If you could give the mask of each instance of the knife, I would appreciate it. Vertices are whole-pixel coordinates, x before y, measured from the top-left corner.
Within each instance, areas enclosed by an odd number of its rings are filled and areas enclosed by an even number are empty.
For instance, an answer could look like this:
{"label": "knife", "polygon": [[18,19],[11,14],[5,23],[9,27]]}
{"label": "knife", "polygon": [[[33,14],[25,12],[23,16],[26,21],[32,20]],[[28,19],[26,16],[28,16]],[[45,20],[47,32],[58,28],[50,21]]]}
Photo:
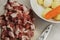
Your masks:
{"label": "knife", "polygon": [[51,24],[49,24],[42,33],[40,37],[39,36],[38,40],[46,40],[46,39],[48,36],[51,30],[53,25]]}

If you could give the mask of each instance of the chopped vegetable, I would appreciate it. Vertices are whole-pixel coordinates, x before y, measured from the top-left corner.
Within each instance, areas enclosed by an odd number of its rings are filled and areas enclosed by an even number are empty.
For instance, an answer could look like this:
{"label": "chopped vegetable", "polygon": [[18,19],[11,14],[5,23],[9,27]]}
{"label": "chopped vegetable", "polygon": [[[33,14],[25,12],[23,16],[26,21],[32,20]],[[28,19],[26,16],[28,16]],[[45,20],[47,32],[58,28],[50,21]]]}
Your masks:
{"label": "chopped vegetable", "polygon": [[44,7],[50,7],[52,4],[53,0],[44,0]]}
{"label": "chopped vegetable", "polygon": [[43,5],[44,1],[42,0],[37,0],[37,1],[39,5]]}
{"label": "chopped vegetable", "polygon": [[55,20],[60,21],[60,14],[59,14],[55,17],[54,18]]}
{"label": "chopped vegetable", "polygon": [[46,9],[43,11],[42,17],[46,18],[47,19],[53,19],[59,21],[60,21],[60,0],[37,0],[39,5],[44,5],[42,6]]}
{"label": "chopped vegetable", "polygon": [[42,16],[44,17],[46,13],[47,13],[53,9],[49,8],[46,8],[43,13]]}
{"label": "chopped vegetable", "polygon": [[60,13],[60,6],[57,7],[48,12],[45,16],[46,19],[50,19],[56,16]]}
{"label": "chopped vegetable", "polygon": [[55,8],[60,5],[60,0],[54,0],[54,2],[52,4],[52,8]]}

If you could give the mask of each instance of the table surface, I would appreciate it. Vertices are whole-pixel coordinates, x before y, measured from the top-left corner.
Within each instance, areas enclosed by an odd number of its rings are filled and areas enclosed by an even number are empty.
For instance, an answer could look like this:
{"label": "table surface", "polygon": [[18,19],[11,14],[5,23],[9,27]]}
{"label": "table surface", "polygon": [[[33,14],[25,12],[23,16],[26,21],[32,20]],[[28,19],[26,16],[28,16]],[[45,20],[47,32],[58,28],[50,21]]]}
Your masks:
{"label": "table surface", "polygon": [[[60,24],[52,24],[54,25],[50,33],[47,38],[47,40],[60,40]],[[33,13],[35,17],[35,23],[36,27],[38,27],[40,31],[41,33],[47,25],[51,23],[49,23],[41,19],[33,12]],[[31,8],[30,4],[30,0],[18,0],[18,2],[22,2],[22,4],[23,4],[29,8]],[[39,35],[40,35],[40,34],[39,33]]]}

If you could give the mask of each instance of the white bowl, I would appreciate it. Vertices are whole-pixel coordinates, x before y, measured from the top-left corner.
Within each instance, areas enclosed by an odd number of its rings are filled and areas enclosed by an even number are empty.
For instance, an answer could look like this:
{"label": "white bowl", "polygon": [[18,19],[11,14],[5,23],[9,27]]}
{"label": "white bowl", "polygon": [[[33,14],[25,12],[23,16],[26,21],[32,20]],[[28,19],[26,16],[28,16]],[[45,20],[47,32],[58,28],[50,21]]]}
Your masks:
{"label": "white bowl", "polygon": [[53,23],[60,23],[60,21],[48,20],[44,18],[41,16],[43,11],[45,10],[43,6],[39,5],[38,6],[37,0],[30,0],[31,6],[34,12],[42,19],[48,22]]}

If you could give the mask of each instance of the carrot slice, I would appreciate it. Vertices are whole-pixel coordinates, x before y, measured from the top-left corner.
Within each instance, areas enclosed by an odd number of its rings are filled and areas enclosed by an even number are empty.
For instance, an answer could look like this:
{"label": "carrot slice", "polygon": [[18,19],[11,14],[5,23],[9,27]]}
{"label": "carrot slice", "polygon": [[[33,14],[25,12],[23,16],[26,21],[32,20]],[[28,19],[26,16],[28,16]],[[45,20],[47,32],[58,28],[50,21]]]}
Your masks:
{"label": "carrot slice", "polygon": [[45,16],[46,19],[50,19],[56,16],[60,13],[60,4],[59,6],[55,8],[48,12]]}

